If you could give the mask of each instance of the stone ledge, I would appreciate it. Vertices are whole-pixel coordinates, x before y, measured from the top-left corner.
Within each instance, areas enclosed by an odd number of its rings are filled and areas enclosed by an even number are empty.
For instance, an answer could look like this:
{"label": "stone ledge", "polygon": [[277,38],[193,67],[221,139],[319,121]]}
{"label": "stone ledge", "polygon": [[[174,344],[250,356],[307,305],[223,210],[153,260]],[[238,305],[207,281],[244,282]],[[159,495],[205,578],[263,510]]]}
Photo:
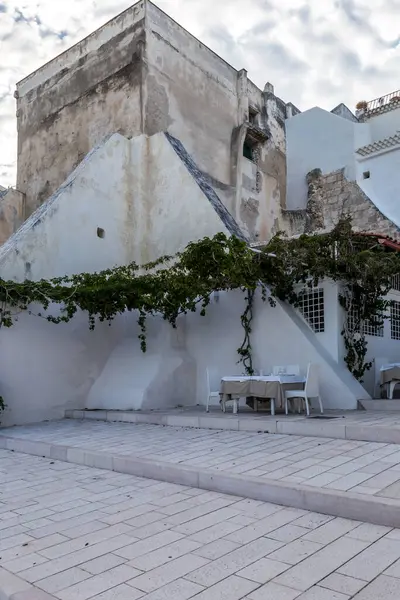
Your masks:
{"label": "stone ledge", "polygon": [[[65,417],[71,419],[86,419],[113,422],[139,423],[175,427],[181,427],[205,429],[255,432],[260,431],[279,434],[342,439],[358,441],[390,443],[400,444],[400,428],[385,426],[374,427],[363,423],[346,422],[346,417],[342,418],[322,420],[315,420],[302,417],[291,417],[281,416],[264,418],[248,416],[242,418],[231,413],[223,416],[215,416],[205,412],[191,415],[153,412],[146,413],[122,411],[93,411],[69,410],[65,412]],[[378,402],[385,401],[370,401],[374,403],[367,408],[375,408]],[[382,402],[381,410],[389,410]]]}
{"label": "stone ledge", "polygon": [[[0,448],[50,458],[62,448],[65,462],[103,469],[217,492],[230,494],[305,510],[392,527],[400,527],[400,501],[385,498],[366,496],[350,492],[344,492],[332,489],[325,489],[293,483],[282,482],[243,475],[227,474],[221,472],[176,464],[96,451],[88,451],[83,448],[62,446],[0,435]],[[40,590],[28,588],[19,590],[12,588],[14,581],[8,587],[10,594],[4,586],[0,571],[0,583],[7,592],[0,592],[0,600],[50,600],[51,596],[38,595]]]}

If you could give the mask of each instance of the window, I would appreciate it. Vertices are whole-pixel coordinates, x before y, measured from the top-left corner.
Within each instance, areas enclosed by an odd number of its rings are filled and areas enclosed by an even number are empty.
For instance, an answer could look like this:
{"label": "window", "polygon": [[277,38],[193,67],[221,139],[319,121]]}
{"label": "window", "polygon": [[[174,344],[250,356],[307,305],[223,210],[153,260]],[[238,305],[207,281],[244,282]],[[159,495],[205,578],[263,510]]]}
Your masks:
{"label": "window", "polygon": [[[361,330],[362,334],[371,336],[380,337],[384,337],[383,317],[378,317],[378,322],[366,320],[361,322]],[[350,311],[347,315],[347,327],[356,333],[359,332],[359,328],[356,325],[357,320],[355,311]]]}
{"label": "window", "polygon": [[391,326],[391,339],[400,340],[400,302],[394,301],[391,306],[390,310]]}
{"label": "window", "polygon": [[400,274],[396,274],[398,275],[393,276],[392,281],[392,289],[398,291],[400,291]]}
{"label": "window", "polygon": [[323,288],[312,288],[301,293],[299,300],[299,309],[305,319],[316,333],[321,333],[325,331],[324,314],[324,292]]}
{"label": "window", "polygon": [[363,179],[369,179],[370,177],[370,171],[367,171],[363,172]]}
{"label": "window", "polygon": [[369,321],[364,321],[362,324],[362,331],[364,335],[367,335],[379,337],[383,337],[384,335],[384,330],[383,323],[377,323]]}
{"label": "window", "polygon": [[248,143],[247,138],[244,142],[243,147],[243,156],[248,159],[252,161],[253,159],[253,151],[252,146]]}

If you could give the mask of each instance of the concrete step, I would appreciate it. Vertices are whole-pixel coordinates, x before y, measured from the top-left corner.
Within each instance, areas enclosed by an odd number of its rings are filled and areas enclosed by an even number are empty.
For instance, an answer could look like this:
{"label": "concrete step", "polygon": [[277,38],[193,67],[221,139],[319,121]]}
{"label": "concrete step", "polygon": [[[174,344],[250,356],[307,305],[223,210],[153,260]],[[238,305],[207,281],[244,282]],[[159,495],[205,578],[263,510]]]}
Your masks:
{"label": "concrete step", "polygon": [[398,412],[400,416],[400,399],[374,399],[372,400],[360,400],[359,402],[364,409],[368,411],[389,412]]}
{"label": "concrete step", "polygon": [[[400,527],[400,490],[393,493],[393,488],[400,485],[400,446],[381,444],[366,444],[336,440],[325,440],[320,443],[314,438],[248,434],[242,432],[208,431],[116,423],[74,422],[66,421],[0,430],[0,447],[6,449],[62,461],[229,494],[371,523],[393,527]],[[360,466],[335,477],[359,479],[350,484],[359,491],[355,492],[344,485],[342,489],[325,486],[326,482],[311,480],[296,481],[296,471],[285,479],[268,478],[268,474],[257,476],[248,473],[254,468],[254,461],[265,453],[265,461],[276,444],[290,448],[286,454],[286,462],[295,464],[301,453],[320,459],[314,469],[316,473],[326,472],[321,464],[329,456],[340,456],[341,460],[356,461],[358,456],[361,464],[371,464],[364,459],[369,455],[372,463],[383,461],[389,454],[394,457],[376,471],[360,472]],[[240,459],[242,453],[246,456],[241,473],[237,473],[229,460],[233,454]],[[379,477],[380,490],[363,486],[365,479],[373,479],[377,486]],[[297,469],[304,473],[304,465]],[[192,451],[194,458],[188,458]]]}
{"label": "concrete step", "polygon": [[398,415],[386,414],[382,415],[382,411],[375,411],[371,408],[366,411],[331,411],[322,416],[318,414],[307,417],[300,415],[289,415],[279,414],[273,417],[268,413],[262,412],[258,413],[248,410],[244,410],[235,415],[231,411],[224,414],[216,407],[207,414],[204,407],[190,407],[178,409],[139,411],[74,410],[66,410],[65,415],[66,419],[88,420],[143,424],[151,424],[164,426],[236,431],[260,432],[289,435],[296,435],[386,443],[400,443],[400,410]]}

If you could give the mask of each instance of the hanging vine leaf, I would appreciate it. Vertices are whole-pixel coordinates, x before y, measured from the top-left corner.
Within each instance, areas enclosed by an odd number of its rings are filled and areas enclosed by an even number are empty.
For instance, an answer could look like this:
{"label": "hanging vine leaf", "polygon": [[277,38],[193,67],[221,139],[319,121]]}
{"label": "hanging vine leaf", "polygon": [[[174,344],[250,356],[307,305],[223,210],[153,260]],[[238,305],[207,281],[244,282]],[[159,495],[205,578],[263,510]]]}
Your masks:
{"label": "hanging vine leaf", "polygon": [[[17,282],[0,280],[0,325],[10,327],[20,312],[35,304],[43,307],[37,313],[53,323],[69,322],[80,310],[87,313],[89,328],[94,329],[97,321],[111,323],[115,316],[126,311],[138,311],[139,339],[142,350],[146,351],[146,321],[148,316],[160,315],[175,328],[179,315],[197,311],[204,316],[208,308],[212,291],[241,290],[245,295],[245,306],[241,321],[244,331],[244,340],[238,349],[239,359],[248,374],[254,373],[251,345],[251,328],[255,290],[261,288],[262,298],[273,306],[276,298],[296,306],[299,304],[298,285],[315,286],[325,278],[339,283],[341,287],[339,300],[347,315],[352,314],[352,320],[346,317],[342,332],[346,352],[345,361],[350,371],[360,380],[371,364],[365,362],[367,343],[363,330],[363,322],[380,323],[389,303],[384,299],[391,287],[392,277],[400,272],[400,261],[398,252],[388,252],[372,238],[353,232],[350,219],[342,219],[331,232],[320,235],[304,235],[290,240],[283,234],[278,234],[258,253],[253,252],[246,243],[234,237],[227,237],[222,233],[190,243],[183,251],[174,256],[164,256],[151,263],[141,266],[134,263],[95,273],[85,273],[46,280]],[[52,305],[58,305],[58,314],[52,314]]]}

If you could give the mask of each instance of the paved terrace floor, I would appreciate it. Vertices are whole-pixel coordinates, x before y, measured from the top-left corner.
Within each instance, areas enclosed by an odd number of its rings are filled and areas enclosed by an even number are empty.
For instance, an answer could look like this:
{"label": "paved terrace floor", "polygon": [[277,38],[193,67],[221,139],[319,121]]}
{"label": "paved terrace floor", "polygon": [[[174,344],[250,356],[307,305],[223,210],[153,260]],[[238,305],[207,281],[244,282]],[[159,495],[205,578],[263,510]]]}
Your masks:
{"label": "paved terrace floor", "polygon": [[[190,600],[398,600],[400,596],[400,530],[305,511],[218,493],[7,451],[0,451],[0,598],[15,600]],[[95,424],[90,428],[68,422],[41,428],[42,436],[64,436],[71,442],[81,441],[80,436],[90,435],[95,446],[101,445],[101,435],[108,434],[111,445],[122,444],[124,452],[133,445],[127,426],[117,427]],[[176,441],[179,448],[197,447],[199,460],[206,444],[211,442],[215,452],[222,440],[232,449],[232,437],[182,432]],[[156,451],[169,448],[169,458],[173,457],[173,442],[159,427],[159,438],[154,440]],[[130,427],[143,443],[153,429]],[[315,448],[313,440],[303,440],[301,452]],[[329,452],[336,446],[327,440],[321,452]],[[391,454],[378,454],[379,460]],[[349,452],[363,447],[356,444]],[[360,456],[350,456],[349,463]]]}
{"label": "paved terrace floor", "polygon": [[[264,410],[258,413],[243,407],[237,415],[232,414],[232,409],[223,415],[218,407],[211,407],[208,414],[203,406],[198,406],[160,410],[129,411],[81,410],[70,410],[65,413],[68,418],[154,424],[183,427],[206,428],[256,432],[261,430],[271,433],[318,436],[377,442],[400,443],[400,400],[390,401],[381,400],[365,402],[369,410],[347,411],[326,411],[322,417],[316,412],[309,419],[303,414],[291,414],[287,416],[281,412],[274,416]],[[373,406],[381,410],[372,410]],[[393,410],[393,404],[397,410]]]}
{"label": "paved terrace floor", "polygon": [[31,426],[3,429],[0,435],[0,446],[8,449],[61,459],[69,462],[155,478],[205,489],[242,495],[259,500],[271,501],[286,505],[391,526],[400,526],[400,445],[349,440],[235,431],[179,428],[142,424],[115,423],[96,421],[65,420]]}

